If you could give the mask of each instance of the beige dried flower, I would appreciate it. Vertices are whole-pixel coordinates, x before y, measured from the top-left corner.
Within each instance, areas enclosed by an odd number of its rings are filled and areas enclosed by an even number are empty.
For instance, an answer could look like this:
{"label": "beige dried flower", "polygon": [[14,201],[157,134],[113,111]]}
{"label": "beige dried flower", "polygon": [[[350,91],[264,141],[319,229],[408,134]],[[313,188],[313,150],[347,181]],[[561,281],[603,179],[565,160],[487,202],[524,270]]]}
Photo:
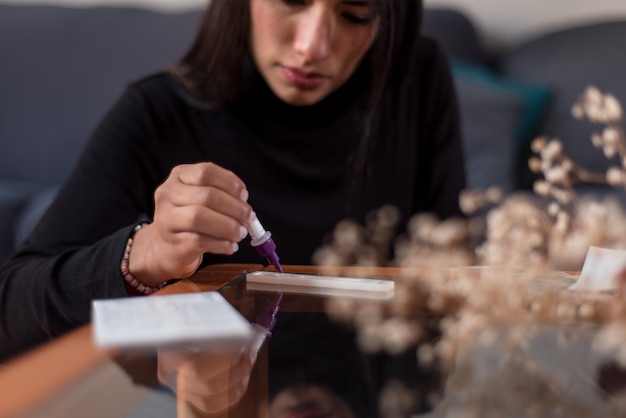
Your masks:
{"label": "beige dried flower", "polygon": [[352,323],[355,317],[358,307],[357,299],[353,298],[349,298],[335,297],[328,300],[326,304],[326,311],[330,317],[340,322]]}
{"label": "beige dried flower", "polygon": [[540,153],[546,148],[547,144],[547,138],[543,137],[536,137],[531,143],[531,147],[532,151],[538,154]]}
{"label": "beige dried flower", "polygon": [[380,416],[383,418],[405,418],[411,415],[411,411],[415,408],[416,400],[413,391],[407,387],[402,382],[395,380],[391,380],[385,384],[380,398],[379,405]]}
{"label": "beige dried flower", "polygon": [[583,106],[579,103],[575,103],[572,107],[571,111],[572,115],[575,119],[583,119],[585,115]]}
{"label": "beige dried flower", "polygon": [[604,143],[608,146],[611,146],[616,147],[619,141],[620,137],[619,132],[616,128],[611,126],[606,126],[602,133],[602,139]]}
{"label": "beige dried flower", "polygon": [[549,215],[555,217],[558,215],[561,210],[559,205],[557,203],[553,202],[551,202],[548,206],[547,210]]}
{"label": "beige dried flower", "polygon": [[479,210],[500,203],[504,197],[503,191],[497,187],[493,186],[483,190],[463,190],[459,197],[459,204],[462,211],[466,214],[471,215],[475,213]]}
{"label": "beige dried flower", "polygon": [[400,211],[394,206],[390,205],[386,205],[374,213],[376,221],[374,224],[377,229],[383,229],[394,228],[397,224],[400,219]]}
{"label": "beige dried flower", "polygon": [[594,105],[598,106],[601,105],[603,99],[603,95],[599,89],[595,86],[591,85],[585,89],[583,97],[584,102],[590,105]]}
{"label": "beige dried flower", "polygon": [[335,247],[342,250],[349,251],[349,250],[357,247],[363,240],[363,228],[354,222],[345,220],[340,222],[336,227],[334,233],[334,239]]}
{"label": "beige dried flower", "polygon": [[532,172],[538,173],[542,171],[542,161],[540,158],[536,157],[531,157],[529,160],[528,165]]}
{"label": "beige dried flower", "polygon": [[589,104],[584,104],[584,108],[586,116],[591,122],[596,123],[602,123],[605,119],[602,107],[598,104],[594,103],[587,103]]}
{"label": "beige dried flower", "polygon": [[615,157],[616,156],[618,151],[616,147],[608,144],[605,144],[603,147],[603,152],[605,156],[607,159],[611,159]]}
{"label": "beige dried flower", "polygon": [[423,336],[422,328],[417,323],[398,317],[393,317],[386,320],[381,324],[382,328],[381,338],[383,342],[382,345],[384,350],[391,355],[397,355],[404,352],[410,348],[415,346]]}
{"label": "beige dried flower", "polygon": [[432,366],[435,361],[435,353],[432,344],[426,343],[419,345],[416,351],[417,356],[419,364],[423,366]]}
{"label": "beige dried flower", "polygon": [[566,213],[561,211],[557,213],[556,220],[553,229],[554,232],[561,236],[565,234],[569,231],[570,222],[570,216]]}
{"label": "beige dried flower", "polygon": [[550,161],[554,161],[562,155],[563,147],[561,142],[553,139],[547,145],[540,153],[542,159]]}
{"label": "beige dried flower", "polygon": [[593,133],[591,136],[591,141],[594,147],[597,148],[602,148],[604,144],[604,141],[602,137],[599,133]]}
{"label": "beige dried flower", "polygon": [[485,197],[488,202],[492,204],[495,204],[501,202],[504,196],[502,190],[498,187],[493,186],[488,188],[485,192]]}
{"label": "beige dried flower", "polygon": [[567,181],[567,173],[562,167],[558,166],[554,166],[545,172],[545,177],[548,182],[561,184]]}
{"label": "beige dried flower", "polygon": [[604,107],[606,114],[607,120],[611,122],[616,122],[622,119],[623,115],[623,112],[621,104],[618,99],[614,96],[609,94],[604,97]]}
{"label": "beige dried flower", "polygon": [[539,180],[534,183],[533,188],[535,193],[540,196],[546,197],[550,196],[552,192],[552,188],[550,183],[546,181],[543,181]]}
{"label": "beige dried flower", "polygon": [[462,211],[466,214],[474,214],[481,207],[481,203],[478,199],[476,194],[471,192],[467,190],[463,190],[460,195],[459,200],[459,204]]}
{"label": "beige dried flower", "polygon": [[623,110],[619,101],[615,96],[601,92],[596,86],[589,86],[581,96],[579,100],[572,108],[572,114],[575,118],[580,119],[586,118],[593,123],[602,123],[606,124],[617,123],[621,121],[623,117]]}
{"label": "beige dried flower", "polygon": [[[497,416],[508,416],[510,411],[525,413],[529,416],[543,416],[558,413],[568,417],[589,416],[592,411],[574,400],[572,384],[565,379],[546,373],[542,365],[524,358],[534,337],[547,327],[561,329],[570,323],[577,331],[560,332],[558,343],[568,346],[585,333],[581,326],[605,325],[594,339],[594,349],[610,354],[626,367],[626,275],[616,277],[620,291],[610,296],[566,291],[574,279],[555,274],[555,270],[580,270],[590,245],[626,250],[626,215],[619,203],[612,201],[591,201],[577,196],[575,185],[586,182],[625,186],[626,148],[621,120],[622,108],[617,99],[590,86],[571,109],[574,116],[605,125],[601,132],[592,134],[591,142],[607,155],[618,155],[622,166],[609,168],[606,173],[593,173],[579,166],[566,155],[561,141],[540,136],[531,143],[532,150],[538,155],[529,160],[529,168],[545,176],[533,186],[536,194],[549,200],[515,194],[506,197],[496,189],[463,192],[458,201],[465,213],[476,215],[467,221],[453,220],[443,221],[428,213],[412,217],[407,225],[407,235],[394,242],[395,257],[388,265],[419,268],[419,276],[397,278],[395,296],[392,300],[374,302],[340,298],[332,298],[326,306],[331,318],[355,326],[361,348],[368,353],[399,353],[412,348],[421,366],[436,365],[454,373],[445,386],[461,403],[440,411],[445,416],[481,417],[487,406]],[[386,258],[381,250],[391,238],[400,214],[392,208],[387,207],[368,215],[365,229],[349,222],[337,227],[331,243],[318,251],[316,259],[328,265],[379,265]],[[382,416],[408,416],[409,398],[400,386],[387,386],[380,403]],[[501,350],[501,362],[489,362],[487,370],[498,380],[478,382],[471,355],[476,350]],[[426,327],[412,315],[417,312],[446,316],[439,321],[440,339],[426,342]],[[613,416],[626,416],[626,402],[622,407],[611,404]],[[494,393],[493,381],[497,381],[500,389]],[[470,242],[471,238],[481,237],[479,242]]]}
{"label": "beige dried flower", "polygon": [[610,167],[607,171],[606,178],[606,182],[610,185],[615,186],[623,184],[623,173],[622,169],[615,167]]}
{"label": "beige dried flower", "polygon": [[451,219],[446,222],[442,222],[433,229],[429,238],[432,244],[439,247],[450,247],[463,242],[467,239],[468,233],[466,222],[460,219]]}
{"label": "beige dried flower", "polygon": [[340,253],[330,246],[324,246],[315,251],[313,256],[313,260],[315,264],[323,267],[336,266],[341,266],[344,258]]}
{"label": "beige dried flower", "polygon": [[431,236],[433,232],[436,228],[439,221],[437,217],[428,213],[423,214],[418,214],[414,216],[410,219],[408,227],[410,236],[415,240],[418,240],[424,242],[429,242]]}
{"label": "beige dried flower", "polygon": [[383,329],[379,323],[374,324],[365,324],[359,329],[358,340],[357,342],[361,350],[367,353],[377,353],[381,351],[383,347],[383,341],[382,337]]}

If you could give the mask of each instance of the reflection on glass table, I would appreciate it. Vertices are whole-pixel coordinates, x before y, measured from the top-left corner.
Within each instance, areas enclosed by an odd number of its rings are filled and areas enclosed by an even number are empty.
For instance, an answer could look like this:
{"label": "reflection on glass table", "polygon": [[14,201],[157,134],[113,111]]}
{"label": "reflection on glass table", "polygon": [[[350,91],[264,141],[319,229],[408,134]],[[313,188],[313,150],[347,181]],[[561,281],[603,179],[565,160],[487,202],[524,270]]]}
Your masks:
{"label": "reflection on glass table", "polygon": [[[626,374],[620,353],[597,349],[598,333],[604,332],[599,326],[581,323],[509,326],[478,335],[469,343],[450,352],[452,362],[442,365],[424,347],[433,347],[443,338],[438,329],[447,316],[418,313],[403,313],[421,326],[420,339],[393,353],[370,349],[353,327],[327,316],[328,296],[248,289],[242,276],[220,289],[221,294],[256,326],[257,332],[245,347],[216,349],[190,346],[165,349],[121,352],[36,412],[33,417],[190,417],[301,418],[343,417],[367,418],[442,417],[626,417]],[[367,300],[363,305],[375,310],[376,300]]]}
{"label": "reflection on glass table", "polygon": [[443,392],[433,402],[434,410],[419,417],[445,417],[449,416],[484,417],[626,417],[626,369],[619,365],[614,356],[599,349],[596,345],[599,328],[589,324],[523,326],[507,328],[493,334],[494,339],[480,341],[465,347],[454,355],[454,362],[447,376]]}

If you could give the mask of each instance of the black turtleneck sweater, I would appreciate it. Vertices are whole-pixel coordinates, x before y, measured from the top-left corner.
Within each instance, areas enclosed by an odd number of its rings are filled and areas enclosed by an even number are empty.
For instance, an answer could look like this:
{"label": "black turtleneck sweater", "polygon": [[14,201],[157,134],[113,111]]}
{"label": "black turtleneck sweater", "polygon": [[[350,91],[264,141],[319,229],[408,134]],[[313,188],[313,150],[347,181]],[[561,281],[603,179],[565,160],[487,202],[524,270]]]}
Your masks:
{"label": "black turtleneck sweater", "polygon": [[[251,204],[265,227],[273,233],[282,264],[306,264],[334,226],[348,216],[362,222],[367,212],[390,203],[400,209],[402,226],[414,212],[433,212],[443,217],[458,214],[458,193],[464,186],[464,168],[455,95],[446,61],[434,43],[424,40],[419,47],[415,68],[407,82],[385,93],[365,173],[354,180],[353,164],[356,145],[361,138],[368,85],[361,72],[321,103],[308,107],[292,107],[280,101],[261,80],[242,93],[232,105],[211,111],[194,105],[173,77],[163,72],[130,85],[93,134],[74,171],[35,230],[0,273],[0,359],[90,321],[90,304],[93,299],[126,296],[126,290],[120,272],[120,262],[131,228],[144,217],[149,219],[154,210],[153,193],[177,164],[211,161],[233,171],[247,184]],[[206,255],[204,263],[262,262],[257,253],[244,242],[233,257]],[[357,200],[354,187],[361,188]]]}

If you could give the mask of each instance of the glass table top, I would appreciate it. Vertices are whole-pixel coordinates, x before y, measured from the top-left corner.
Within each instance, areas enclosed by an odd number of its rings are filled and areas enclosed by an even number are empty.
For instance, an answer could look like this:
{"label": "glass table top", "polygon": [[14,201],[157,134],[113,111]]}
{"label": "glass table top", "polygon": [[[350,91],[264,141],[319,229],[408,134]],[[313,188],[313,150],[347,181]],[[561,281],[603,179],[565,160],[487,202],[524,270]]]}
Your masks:
{"label": "glass table top", "polygon": [[[241,275],[218,291],[256,327],[255,337],[246,347],[204,348],[191,347],[120,352],[29,416],[36,417],[245,417],[298,418],[353,417],[551,417],[626,416],[626,368],[621,367],[620,358],[594,349],[600,328],[589,324],[568,324],[524,325],[493,330],[489,338],[480,338],[447,354],[453,361],[443,365],[433,351],[446,349],[439,342],[443,316],[410,314],[412,323],[419,325],[418,337],[397,348],[374,347],[367,337],[346,323],[328,315],[329,303],[347,300],[321,295],[304,294],[266,289],[251,290],[246,285],[245,276]],[[359,300],[361,305],[376,311],[377,301]],[[368,314],[359,319],[367,324]]]}

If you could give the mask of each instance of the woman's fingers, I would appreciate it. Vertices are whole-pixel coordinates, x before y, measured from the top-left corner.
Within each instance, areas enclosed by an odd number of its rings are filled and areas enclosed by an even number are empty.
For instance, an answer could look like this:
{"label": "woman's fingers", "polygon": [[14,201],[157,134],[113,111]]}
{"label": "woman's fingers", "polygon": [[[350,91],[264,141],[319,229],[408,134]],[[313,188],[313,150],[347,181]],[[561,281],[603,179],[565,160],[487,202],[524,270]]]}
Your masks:
{"label": "woman's fingers", "polygon": [[191,403],[198,409],[206,413],[216,413],[224,410],[236,404],[244,395],[248,385],[253,365],[251,357],[246,350],[244,353],[230,352],[201,354],[186,360],[177,370],[177,397]]}
{"label": "woman's fingers", "polygon": [[172,173],[184,184],[195,186],[207,187],[214,187],[223,191],[232,196],[240,199],[245,197],[245,183],[231,171],[210,162],[208,163],[200,163],[188,165],[182,165],[175,167]]}
{"label": "woman's fingers", "polygon": [[198,409],[206,413],[216,413],[227,409],[236,404],[244,395],[247,389],[258,352],[267,335],[267,331],[256,327],[253,336],[243,350],[237,349],[208,349],[204,351],[191,353],[176,351],[167,351],[159,352],[159,379],[164,383],[175,389],[178,398],[188,402]]}
{"label": "woman's fingers", "polygon": [[[235,240],[234,236],[215,235],[211,234],[211,230],[206,228],[207,217],[214,213],[223,215],[235,221],[240,225],[248,223],[253,209],[246,202],[248,195],[245,185],[235,174],[212,163],[200,163],[198,164],[177,166],[172,171],[171,176],[155,191],[155,201],[157,211],[166,213],[170,210],[192,207],[196,209],[186,211],[182,221],[186,223],[183,230],[208,234],[214,237]],[[232,221],[225,227],[232,229],[233,225]],[[216,220],[222,222],[227,218],[222,217]],[[204,207],[209,211],[201,211]]]}
{"label": "woman's fingers", "polygon": [[[176,184],[175,186],[165,185],[159,188],[155,194],[155,201],[158,207],[162,207],[167,204],[173,211],[177,208],[194,207],[201,207],[226,216],[241,224],[246,224],[249,220],[252,209],[245,201],[234,197],[219,189],[211,187],[190,186],[183,184]],[[192,224],[191,227],[198,226]],[[203,216],[200,212],[199,216]]]}
{"label": "woman's fingers", "polygon": [[178,399],[188,402],[197,409],[206,414],[216,414],[224,411],[230,408],[239,402],[245,393],[248,385],[249,378],[235,383],[227,388],[223,392],[208,394],[197,393],[189,390],[188,382],[183,381],[179,381],[177,395]]}
{"label": "woman's fingers", "polygon": [[173,233],[180,234],[175,240],[181,241],[192,239],[194,245],[201,245],[196,249],[204,249],[204,243],[222,240],[237,243],[247,236],[247,229],[237,220],[208,208],[201,206],[185,206],[172,209],[168,214],[169,218],[169,228]]}
{"label": "woman's fingers", "polygon": [[234,173],[212,163],[200,163],[175,167],[167,180],[155,192],[155,207],[154,223],[159,226],[165,239],[178,247],[176,252],[180,254],[188,251],[230,254],[237,250],[237,243],[247,236],[247,231],[244,225],[249,224],[253,209],[247,204],[247,191],[244,184]]}
{"label": "woman's fingers", "polygon": [[229,387],[236,385],[249,377],[253,366],[253,363],[247,353],[239,354],[229,353],[225,353],[225,355],[213,354],[197,357],[186,363],[178,370],[179,377],[193,383],[193,385],[188,386],[187,390],[194,393],[207,395],[218,394],[227,391]]}
{"label": "woman's fingers", "polygon": [[230,255],[238,250],[238,243],[247,236],[246,227],[253,213],[247,201],[248,194],[244,183],[232,172],[212,163],[200,163],[176,166],[165,182],[158,187],[154,194],[155,208],[152,224],[136,233],[128,267],[135,277],[147,284],[158,283],[171,278],[186,277],[194,272],[200,264],[204,253],[210,253]]}

